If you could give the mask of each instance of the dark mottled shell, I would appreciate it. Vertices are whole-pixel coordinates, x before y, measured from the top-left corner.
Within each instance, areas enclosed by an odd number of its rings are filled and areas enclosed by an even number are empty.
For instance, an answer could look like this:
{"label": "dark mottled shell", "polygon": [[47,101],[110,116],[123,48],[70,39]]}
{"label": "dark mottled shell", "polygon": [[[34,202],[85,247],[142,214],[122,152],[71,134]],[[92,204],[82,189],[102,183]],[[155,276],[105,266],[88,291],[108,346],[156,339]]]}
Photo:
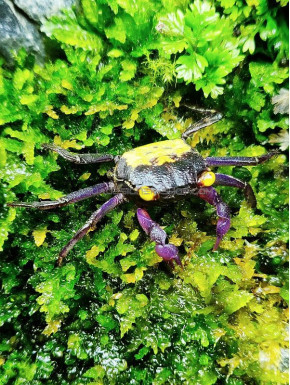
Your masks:
{"label": "dark mottled shell", "polygon": [[145,186],[152,188],[164,199],[175,198],[176,190],[182,188],[189,188],[193,189],[196,187],[198,176],[207,169],[205,162],[199,153],[181,140],[169,140],[137,148],[125,154],[120,158],[115,167],[114,178],[119,186],[128,187],[137,192],[140,187]]}

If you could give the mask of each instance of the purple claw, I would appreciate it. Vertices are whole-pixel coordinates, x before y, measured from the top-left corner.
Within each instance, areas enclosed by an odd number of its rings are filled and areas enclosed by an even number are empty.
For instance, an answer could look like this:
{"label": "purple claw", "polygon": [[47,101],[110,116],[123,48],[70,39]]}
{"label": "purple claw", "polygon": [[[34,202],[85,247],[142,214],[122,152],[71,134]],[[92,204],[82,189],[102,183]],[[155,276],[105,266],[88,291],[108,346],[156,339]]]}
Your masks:
{"label": "purple claw", "polygon": [[158,255],[164,260],[169,262],[173,260],[179,265],[182,266],[181,260],[178,255],[178,250],[176,246],[172,244],[165,244],[167,236],[166,232],[155,222],[151,219],[147,211],[143,209],[137,208],[137,217],[140,224],[143,229],[150,237],[152,241],[156,242],[156,245],[155,249]]}
{"label": "purple claw", "polygon": [[219,195],[213,187],[204,187],[200,189],[198,194],[200,198],[204,199],[206,201],[210,204],[216,207],[217,214],[219,219],[218,220],[216,230],[217,237],[216,242],[213,249],[215,252],[219,246],[220,242],[225,234],[227,233],[230,227],[230,212],[229,208],[221,199]]}
{"label": "purple claw", "polygon": [[155,248],[156,251],[158,255],[166,261],[175,260],[178,265],[182,266],[181,260],[180,259],[178,255],[178,249],[175,245],[171,244],[159,245],[157,244]]}
{"label": "purple claw", "polygon": [[167,235],[165,231],[161,229],[161,227],[155,222],[151,219],[147,211],[143,209],[138,208],[137,211],[137,216],[139,223],[145,232],[147,234],[151,237],[150,238],[158,244],[164,245],[166,241]]}
{"label": "purple claw", "polygon": [[225,234],[227,233],[230,227],[230,219],[228,218],[223,217],[223,218],[220,217],[217,223],[216,231],[217,235],[217,238],[214,246],[213,249],[215,251],[218,249],[220,242]]}
{"label": "purple claw", "polygon": [[147,234],[149,234],[150,230],[154,224],[154,222],[150,217],[146,210],[139,208],[137,210],[137,216],[139,223],[143,229],[146,233]]}

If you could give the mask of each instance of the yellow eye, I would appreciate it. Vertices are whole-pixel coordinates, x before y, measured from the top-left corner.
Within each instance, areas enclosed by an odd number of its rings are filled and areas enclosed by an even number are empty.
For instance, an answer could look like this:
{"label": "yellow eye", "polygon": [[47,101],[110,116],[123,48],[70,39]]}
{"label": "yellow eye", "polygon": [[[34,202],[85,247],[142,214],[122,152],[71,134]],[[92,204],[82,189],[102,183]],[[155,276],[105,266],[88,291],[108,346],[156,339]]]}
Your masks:
{"label": "yellow eye", "polygon": [[213,185],[215,181],[215,175],[214,173],[210,171],[207,171],[202,173],[198,180],[198,184],[199,186],[203,186],[207,187]]}
{"label": "yellow eye", "polygon": [[141,198],[146,201],[151,201],[157,199],[157,196],[154,191],[147,186],[142,186],[138,191]]}

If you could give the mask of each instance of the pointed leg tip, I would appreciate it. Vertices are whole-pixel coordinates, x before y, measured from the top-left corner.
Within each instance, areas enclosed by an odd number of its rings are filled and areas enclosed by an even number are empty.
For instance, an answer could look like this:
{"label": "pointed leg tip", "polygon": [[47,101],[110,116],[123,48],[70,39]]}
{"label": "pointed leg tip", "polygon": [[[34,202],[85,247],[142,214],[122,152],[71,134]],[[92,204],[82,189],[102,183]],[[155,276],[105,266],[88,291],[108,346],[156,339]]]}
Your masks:
{"label": "pointed leg tip", "polygon": [[260,156],[261,162],[259,163],[263,163],[266,162],[271,159],[271,158],[276,157],[281,153],[279,150],[273,150],[265,154]]}
{"label": "pointed leg tip", "polygon": [[63,258],[64,257],[59,256],[57,260],[57,265],[58,267],[62,266]]}
{"label": "pointed leg tip", "polygon": [[281,152],[279,149],[275,149],[271,151],[269,152],[271,153],[269,153],[272,158],[272,156],[276,156],[282,153]]}
{"label": "pointed leg tip", "polygon": [[51,148],[49,143],[42,143],[40,146],[41,148],[47,150],[45,149],[50,149]]}
{"label": "pointed leg tip", "polygon": [[182,270],[184,270],[184,267],[179,257],[175,258],[174,258],[167,260],[164,259],[164,261],[166,261],[173,271],[174,270],[175,270],[176,265],[175,267],[174,261],[181,269]]}
{"label": "pointed leg tip", "polygon": [[250,208],[255,209],[257,206],[257,201],[256,200],[254,201],[249,201],[249,204]]}
{"label": "pointed leg tip", "polygon": [[184,267],[180,259],[179,259],[177,260],[176,261],[177,265],[183,270],[184,270]]}
{"label": "pointed leg tip", "polygon": [[28,203],[24,202],[10,202],[6,204],[8,207],[31,207]]}
{"label": "pointed leg tip", "polygon": [[218,249],[220,244],[221,239],[217,238],[215,244],[213,248],[213,250],[215,253]]}
{"label": "pointed leg tip", "polygon": [[178,254],[177,255],[174,259],[177,265],[181,267],[183,270],[183,266],[180,258]]}
{"label": "pointed leg tip", "polygon": [[251,186],[248,184],[247,184],[245,189],[244,192],[246,200],[250,208],[256,208],[257,204],[257,201],[254,193]]}
{"label": "pointed leg tip", "polygon": [[53,143],[48,143],[50,142],[46,143],[42,143],[41,146],[43,148],[50,148],[55,146],[55,144]]}
{"label": "pointed leg tip", "polygon": [[65,248],[61,250],[58,257],[57,262],[57,266],[61,266],[65,257],[66,257],[68,253],[66,249],[67,248]]}

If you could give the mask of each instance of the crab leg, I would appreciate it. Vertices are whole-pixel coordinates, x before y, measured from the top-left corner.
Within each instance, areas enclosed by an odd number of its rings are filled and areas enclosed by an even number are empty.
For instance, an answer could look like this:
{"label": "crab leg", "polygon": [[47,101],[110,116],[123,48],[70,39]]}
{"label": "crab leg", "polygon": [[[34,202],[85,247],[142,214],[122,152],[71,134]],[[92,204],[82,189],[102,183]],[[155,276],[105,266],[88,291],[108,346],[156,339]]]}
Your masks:
{"label": "crab leg", "polygon": [[156,243],[155,249],[158,255],[166,261],[170,261],[174,260],[178,265],[183,266],[178,255],[178,250],[176,246],[169,243],[165,244],[167,236],[166,232],[155,222],[151,219],[147,211],[138,207],[137,212],[137,217],[139,222],[145,233],[149,235],[151,240]]}
{"label": "crab leg", "polygon": [[52,201],[28,202],[14,202],[6,204],[9,206],[16,207],[16,206],[21,207],[34,208],[42,210],[47,210],[65,206],[69,204],[73,203],[98,195],[102,193],[111,192],[114,188],[114,182],[108,182],[106,183],[102,183],[89,187],[76,191],[64,196],[57,200]]}
{"label": "crab leg", "polygon": [[224,203],[219,195],[213,187],[202,187],[198,193],[199,197],[206,201],[210,204],[216,207],[217,214],[219,219],[218,220],[216,229],[217,237],[213,250],[217,250],[221,241],[223,237],[228,231],[230,227],[230,211],[228,206]]}
{"label": "crab leg", "polygon": [[105,162],[114,161],[114,156],[113,156],[109,154],[77,154],[73,153],[53,144],[49,144],[45,143],[46,144],[42,144],[42,148],[51,150],[58,153],[61,156],[65,159],[71,162],[79,164],[83,164],[98,163]]}
{"label": "crab leg", "polygon": [[207,157],[205,160],[207,165],[210,166],[246,166],[257,165],[262,163],[268,160],[275,155],[277,155],[277,151],[273,151],[256,157]]}
{"label": "crab leg", "polygon": [[203,115],[211,115],[217,113],[217,111],[213,109],[209,109],[201,107],[195,105],[191,105],[186,103],[182,104],[182,105],[194,111],[201,113]]}
{"label": "crab leg", "polygon": [[189,126],[189,128],[182,134],[182,138],[185,139],[186,139],[191,135],[197,131],[201,129],[209,126],[217,122],[221,119],[222,119],[222,114],[218,112],[215,111],[211,113],[211,114],[195,123]]}
{"label": "crab leg", "polygon": [[58,265],[61,265],[63,260],[78,241],[82,239],[89,231],[94,229],[96,225],[106,214],[120,204],[125,200],[123,194],[117,194],[106,202],[97,210],[93,213],[89,219],[82,228],[80,228],[74,236],[66,245],[61,251],[59,255],[58,261]]}
{"label": "crab leg", "polygon": [[243,189],[244,193],[246,199],[249,203],[252,208],[256,207],[256,199],[252,188],[251,185],[236,178],[228,175],[217,173],[215,173],[215,181],[214,185],[217,186],[217,185],[228,186]]}

